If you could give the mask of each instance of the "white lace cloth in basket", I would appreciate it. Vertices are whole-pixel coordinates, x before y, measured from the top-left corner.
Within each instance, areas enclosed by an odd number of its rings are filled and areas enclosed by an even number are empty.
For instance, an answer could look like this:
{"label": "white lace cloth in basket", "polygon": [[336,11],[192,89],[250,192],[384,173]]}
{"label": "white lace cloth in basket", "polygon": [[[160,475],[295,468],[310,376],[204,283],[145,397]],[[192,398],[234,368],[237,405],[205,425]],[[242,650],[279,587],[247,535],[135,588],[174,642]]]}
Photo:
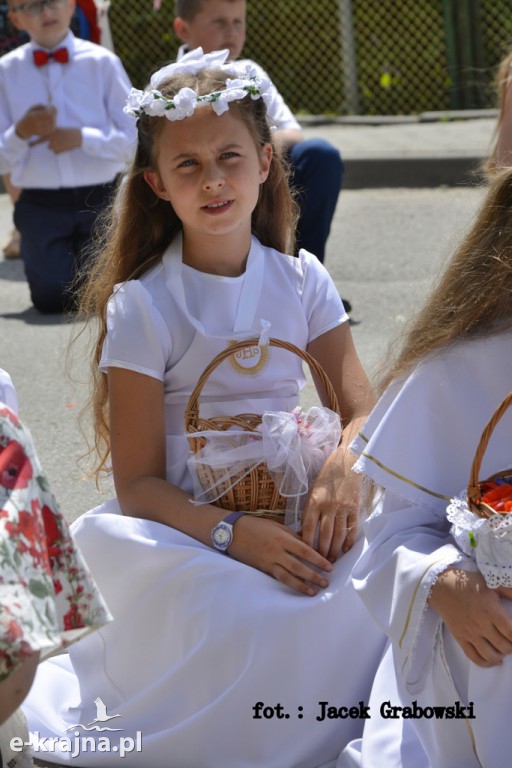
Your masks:
{"label": "white lace cloth in basket", "polygon": [[[249,432],[233,429],[225,431],[206,431],[195,434],[206,439],[206,446],[196,454],[189,457],[188,465],[194,479],[195,503],[210,503],[221,496],[261,463],[265,464],[280,493],[287,499],[285,524],[292,526],[298,525],[307,495],[326,458],[339,444],[342,429],[339,415],[328,408],[314,406],[305,413],[298,408],[290,413],[282,411],[265,412],[262,417],[262,423],[256,432]],[[200,464],[211,470],[216,480],[206,489],[200,479]]]}
{"label": "white lace cloth in basket", "polygon": [[452,524],[451,533],[458,545],[464,553],[472,557],[475,561],[489,588],[512,587],[512,514],[496,514],[487,519],[479,517],[469,509],[465,496],[466,491],[462,491],[460,496],[453,498],[447,508],[447,517]]}

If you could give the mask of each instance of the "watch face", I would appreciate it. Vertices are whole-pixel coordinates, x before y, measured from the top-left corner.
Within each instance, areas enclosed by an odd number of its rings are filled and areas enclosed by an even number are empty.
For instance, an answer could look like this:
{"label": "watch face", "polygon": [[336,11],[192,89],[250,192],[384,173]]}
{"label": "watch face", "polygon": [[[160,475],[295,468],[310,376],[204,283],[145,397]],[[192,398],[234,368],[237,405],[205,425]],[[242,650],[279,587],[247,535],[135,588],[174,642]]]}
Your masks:
{"label": "watch face", "polygon": [[231,527],[229,527],[223,523],[219,523],[214,529],[212,533],[212,539],[215,546],[220,549],[226,549],[229,545],[231,543],[232,537]]}

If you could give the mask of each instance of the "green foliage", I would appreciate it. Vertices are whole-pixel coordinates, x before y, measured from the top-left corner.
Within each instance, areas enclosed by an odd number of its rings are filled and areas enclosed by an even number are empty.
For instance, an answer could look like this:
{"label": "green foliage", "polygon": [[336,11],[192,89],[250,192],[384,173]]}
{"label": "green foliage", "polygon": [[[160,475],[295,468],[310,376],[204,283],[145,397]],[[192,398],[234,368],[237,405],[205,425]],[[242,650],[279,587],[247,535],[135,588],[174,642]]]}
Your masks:
{"label": "green foliage", "polygon": [[[361,114],[411,114],[427,111],[444,111],[456,105],[459,95],[471,91],[472,106],[489,107],[497,103],[493,83],[497,65],[512,44],[512,17],[509,0],[359,0],[351,0],[357,73],[343,71],[347,64],[346,30],[340,28],[340,10],[343,0],[248,0],[248,32],[244,55],[257,61],[267,70],[295,114],[349,115],[351,108],[345,88],[350,74],[356,81]],[[152,12],[151,0],[113,0],[110,17],[115,46],[135,87],[144,87],[153,71],[175,57],[179,45],[172,28],[173,0],[163,0],[159,13]],[[474,61],[462,64],[467,46],[462,31],[454,46],[446,16],[457,19],[456,25],[471,30]]]}
{"label": "green foliage", "polygon": [[175,58],[179,45],[172,28],[172,2],[163,2],[159,12],[153,12],[150,0],[113,0],[110,13],[110,23],[116,52],[122,60],[134,87],[143,88],[147,83],[152,72]]}

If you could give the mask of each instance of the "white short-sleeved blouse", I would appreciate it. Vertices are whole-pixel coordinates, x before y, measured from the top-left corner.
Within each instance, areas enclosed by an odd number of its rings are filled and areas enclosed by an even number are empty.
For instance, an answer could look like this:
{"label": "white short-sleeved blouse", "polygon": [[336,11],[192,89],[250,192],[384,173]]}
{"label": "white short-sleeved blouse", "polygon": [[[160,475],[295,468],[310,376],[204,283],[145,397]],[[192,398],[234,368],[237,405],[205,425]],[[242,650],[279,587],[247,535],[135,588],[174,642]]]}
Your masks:
{"label": "white short-sleeved blouse", "polygon": [[[240,277],[225,277],[202,272],[182,264],[180,236],[166,251],[160,263],[141,278],[117,285],[108,307],[108,330],[100,365],[105,373],[109,367],[126,368],[158,379],[164,383],[166,418],[168,479],[186,490],[191,490],[185,467],[187,449],[183,421],[186,403],[203,370],[213,357],[231,343],[244,338],[259,337],[264,326],[269,336],[288,341],[303,349],[313,340],[348,319],[338,292],[327,271],[315,256],[303,250],[297,259],[263,246],[253,237],[245,271]],[[201,413],[227,415],[268,410],[290,410],[297,405],[299,392],[305,381],[300,358],[275,347],[249,347],[247,353],[232,357],[217,369],[204,387]]]}

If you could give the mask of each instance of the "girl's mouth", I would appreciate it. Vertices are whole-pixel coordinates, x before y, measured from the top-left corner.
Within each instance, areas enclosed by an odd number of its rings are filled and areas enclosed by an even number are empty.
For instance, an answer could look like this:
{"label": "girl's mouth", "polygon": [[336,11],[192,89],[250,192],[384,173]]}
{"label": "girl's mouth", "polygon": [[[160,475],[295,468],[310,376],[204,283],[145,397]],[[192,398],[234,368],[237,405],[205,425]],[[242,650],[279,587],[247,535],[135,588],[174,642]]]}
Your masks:
{"label": "girl's mouth", "polygon": [[202,207],[203,210],[209,213],[213,213],[214,214],[223,212],[227,209],[230,208],[233,203],[233,200],[225,200],[223,201],[219,201],[210,203]]}

